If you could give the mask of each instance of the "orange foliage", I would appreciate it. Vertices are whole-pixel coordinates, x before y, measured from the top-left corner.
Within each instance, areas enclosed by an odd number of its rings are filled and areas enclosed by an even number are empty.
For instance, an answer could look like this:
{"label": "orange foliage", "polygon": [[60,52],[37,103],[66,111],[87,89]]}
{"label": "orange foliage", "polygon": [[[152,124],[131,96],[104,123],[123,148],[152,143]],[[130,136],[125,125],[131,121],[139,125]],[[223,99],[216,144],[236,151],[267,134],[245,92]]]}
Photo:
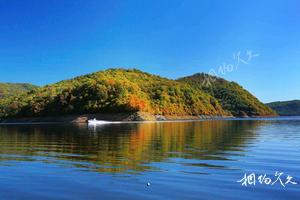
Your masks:
{"label": "orange foliage", "polygon": [[142,111],[146,108],[146,102],[135,95],[130,95],[129,98],[128,105],[131,109],[135,110]]}

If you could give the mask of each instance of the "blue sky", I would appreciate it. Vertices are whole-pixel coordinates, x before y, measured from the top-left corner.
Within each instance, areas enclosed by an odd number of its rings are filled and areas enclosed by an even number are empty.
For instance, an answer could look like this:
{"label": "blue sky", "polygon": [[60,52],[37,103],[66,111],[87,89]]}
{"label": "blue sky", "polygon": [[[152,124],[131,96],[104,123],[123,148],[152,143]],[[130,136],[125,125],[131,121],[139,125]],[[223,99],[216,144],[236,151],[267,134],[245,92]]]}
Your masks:
{"label": "blue sky", "polygon": [[[264,102],[283,100],[300,99],[300,22],[300,2],[296,0],[250,1],[200,0],[142,0],[112,0],[66,1],[58,0],[34,1],[0,0],[0,82],[28,82],[39,85],[49,84],[68,78],[112,67],[137,68],[152,73],[171,78],[175,78],[199,72],[214,72],[218,75],[230,80],[236,81]],[[240,64],[232,70],[230,66],[236,63],[238,53]],[[220,66],[227,66],[225,73],[221,74]]]}

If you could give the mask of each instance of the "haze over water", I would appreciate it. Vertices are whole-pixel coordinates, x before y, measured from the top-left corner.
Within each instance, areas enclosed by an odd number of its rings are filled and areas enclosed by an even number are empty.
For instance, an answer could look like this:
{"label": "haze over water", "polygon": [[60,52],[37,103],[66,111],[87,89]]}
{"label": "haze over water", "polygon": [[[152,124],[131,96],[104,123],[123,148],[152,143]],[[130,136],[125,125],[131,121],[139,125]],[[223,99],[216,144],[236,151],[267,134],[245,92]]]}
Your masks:
{"label": "haze over water", "polygon": [[235,120],[183,122],[145,123],[113,124],[94,127],[83,125],[48,124],[32,125],[0,125],[0,199],[113,199],[220,199],[297,199],[300,195],[300,186],[290,184],[284,187],[278,183],[272,185],[260,184],[243,186],[237,181],[243,178],[245,173],[265,174],[273,178],[276,171],[283,172],[283,177],[291,175],[294,181],[300,182],[300,117],[263,120],[259,119],[251,120]]}

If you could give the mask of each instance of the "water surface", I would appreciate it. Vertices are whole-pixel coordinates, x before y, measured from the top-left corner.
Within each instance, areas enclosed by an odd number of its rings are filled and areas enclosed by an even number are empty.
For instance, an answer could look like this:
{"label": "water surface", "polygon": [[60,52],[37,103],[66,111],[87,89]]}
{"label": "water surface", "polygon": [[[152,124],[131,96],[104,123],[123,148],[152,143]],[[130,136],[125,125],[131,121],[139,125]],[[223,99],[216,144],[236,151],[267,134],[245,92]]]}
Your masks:
{"label": "water surface", "polygon": [[[244,187],[238,182],[246,173],[265,174],[270,177],[274,177],[275,171],[284,172],[284,176],[291,175],[294,181],[300,182],[300,118],[267,119],[182,122],[111,124],[94,127],[83,125],[46,124],[24,125],[0,125],[0,199],[147,199],[295,199],[300,199],[300,186],[289,184],[284,187],[279,183],[273,185],[259,184]],[[151,185],[147,186],[148,181]]]}

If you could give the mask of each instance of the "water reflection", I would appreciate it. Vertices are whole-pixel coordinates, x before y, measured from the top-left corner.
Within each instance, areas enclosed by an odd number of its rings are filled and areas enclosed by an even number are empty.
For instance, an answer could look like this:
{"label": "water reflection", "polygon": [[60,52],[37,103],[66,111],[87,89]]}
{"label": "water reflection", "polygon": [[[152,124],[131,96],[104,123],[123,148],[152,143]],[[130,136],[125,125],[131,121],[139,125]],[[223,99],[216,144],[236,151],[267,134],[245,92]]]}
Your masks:
{"label": "water reflection", "polygon": [[11,164],[10,161],[40,161],[44,162],[70,166],[85,170],[114,173],[118,172],[135,173],[151,170],[161,170],[159,167],[151,165],[151,163],[162,162],[172,162],[173,159],[178,159],[189,160],[189,162],[181,162],[186,165],[210,168],[226,168],[226,166],[213,164],[208,161],[215,160],[228,160],[235,159],[234,156],[243,156],[244,147],[251,145],[251,141],[255,141],[257,137],[257,129],[265,122],[259,121],[204,121],[206,122],[162,123],[113,124],[100,126],[95,128],[84,125],[17,125],[11,126],[9,125],[0,127],[0,161],[2,165]]}

